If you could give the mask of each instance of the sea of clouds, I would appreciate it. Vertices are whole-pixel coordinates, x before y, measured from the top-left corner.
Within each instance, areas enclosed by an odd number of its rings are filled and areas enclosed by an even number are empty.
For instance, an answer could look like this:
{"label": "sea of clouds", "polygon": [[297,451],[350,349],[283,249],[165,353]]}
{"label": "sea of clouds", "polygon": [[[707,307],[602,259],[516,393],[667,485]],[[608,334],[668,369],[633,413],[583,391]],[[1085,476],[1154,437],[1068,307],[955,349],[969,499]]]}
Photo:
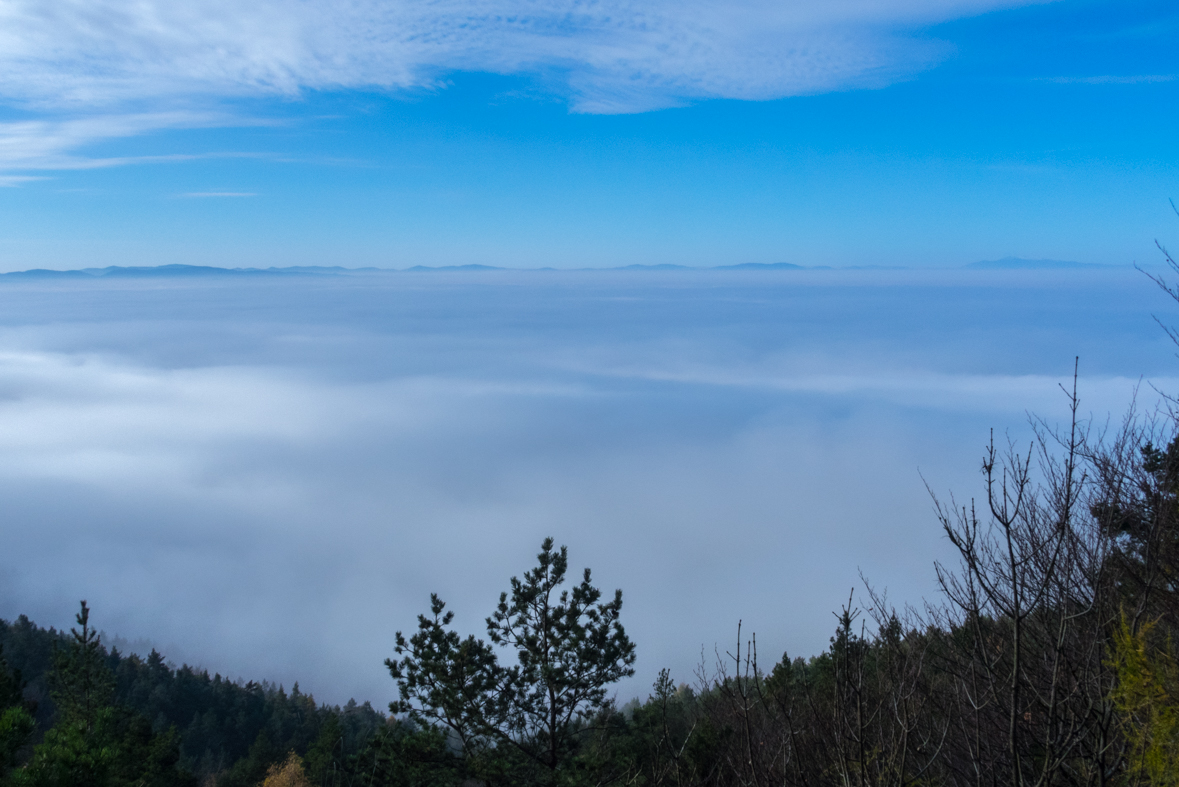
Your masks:
{"label": "sea of clouds", "polygon": [[737,623],[756,633],[764,662],[821,651],[835,626],[832,614],[865,575],[899,604],[934,597],[933,560],[949,558],[925,486],[966,499],[979,492],[978,465],[990,431],[1026,443],[1028,412],[1060,422],[1077,355],[1082,412],[1117,422],[1136,394],[1143,409],[1179,386],[1173,348],[1151,315],[1166,319],[1176,308],[1140,272],[1111,269],[1051,271],[525,271],[378,273],[372,275],[73,281],[0,281],[0,485],[6,525],[0,530],[0,617],[26,613],[41,625],[69,626],[79,598],[90,601],[98,627],[230,676],[299,683],[322,700],[370,699],[380,708],[394,693],[381,662],[437,591],[453,607],[460,631],[478,633],[509,577],[528,569],[544,535],[568,546],[574,571],[590,565],[600,586],[625,590],[624,623],[639,647],[638,676],[620,689],[623,698],[644,693],[661,666],[681,681],[734,645]]}

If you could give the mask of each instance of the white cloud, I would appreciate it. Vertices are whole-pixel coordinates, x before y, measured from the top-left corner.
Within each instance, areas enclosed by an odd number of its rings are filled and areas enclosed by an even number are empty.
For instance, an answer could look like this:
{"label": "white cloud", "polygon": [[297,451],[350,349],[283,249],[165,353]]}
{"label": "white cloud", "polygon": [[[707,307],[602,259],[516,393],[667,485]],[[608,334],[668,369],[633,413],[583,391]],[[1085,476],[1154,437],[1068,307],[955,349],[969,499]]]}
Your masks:
{"label": "white cloud", "polygon": [[183,198],[247,198],[257,196],[257,194],[252,192],[190,192],[178,195]]}
{"label": "white cloud", "polygon": [[1060,84],[1115,85],[1150,84],[1175,81],[1179,76],[1175,74],[1148,74],[1144,75],[1105,75],[1082,77],[1058,77],[1048,78],[1042,81]]}
{"label": "white cloud", "polygon": [[[177,106],[207,106],[227,98],[345,88],[396,90],[436,86],[448,72],[469,71],[536,75],[580,113],[639,112],[705,98],[767,99],[860,86],[882,85],[928,67],[944,56],[944,46],[909,34],[913,27],[1006,6],[1022,5],[1029,0],[849,0],[745,1],[511,0],[259,0],[255,2],[136,0],[0,0],[0,102],[32,112],[36,119],[0,125],[0,172],[118,166],[164,159],[84,157],[79,151],[96,142],[171,128],[242,124],[226,112],[174,111]],[[0,185],[17,186],[23,181],[6,173]]]}
{"label": "white cloud", "polygon": [[636,110],[702,97],[769,98],[888,79],[928,64],[936,55],[928,44],[904,35],[912,27],[1018,4],[1022,0],[820,0],[719,2],[500,0],[306,2],[201,0],[186,3],[120,0],[7,0],[0,5],[0,93],[10,98],[56,106],[166,96],[179,92],[246,93],[262,92],[295,93],[304,88],[372,87],[399,88],[429,85],[440,72],[458,69],[512,73],[558,70],[567,74],[574,108],[585,111]]}
{"label": "white cloud", "polygon": [[0,122],[0,170],[60,170],[101,168],[136,163],[153,163],[192,159],[192,155],[176,155],[96,158],[78,155],[73,152],[85,145],[104,140],[133,136],[170,128],[188,128],[227,125],[236,122],[223,113],[172,111],[148,113],[89,114],[73,117],[58,117],[5,122]]}
{"label": "white cloud", "polygon": [[[458,625],[473,632],[510,575],[525,569],[541,537],[549,533],[570,546],[576,567],[591,565],[602,584],[626,590],[626,625],[641,647],[642,676],[624,691],[641,692],[663,665],[688,679],[701,646],[726,641],[739,617],[756,629],[769,657],[811,654],[827,641],[831,613],[862,569],[905,601],[931,591],[932,563],[943,547],[917,469],[939,487],[969,493],[987,421],[1019,425],[1021,406],[1052,398],[1055,379],[975,375],[930,376],[904,385],[910,408],[898,407],[896,378],[867,376],[834,385],[805,377],[786,385],[845,410],[834,419],[788,395],[761,416],[718,430],[707,422],[732,394],[716,394],[712,406],[677,416],[675,433],[625,425],[656,419],[655,408],[683,406],[673,394],[654,405],[567,386],[437,377],[350,383],[257,366],[164,370],[91,355],[23,351],[0,354],[0,482],[10,521],[0,552],[0,615],[31,614],[42,623],[60,624],[80,596],[91,600],[107,630],[154,639],[171,657],[193,659],[223,673],[301,683],[324,699],[341,702],[351,695],[384,703],[393,688],[381,667],[392,630],[409,627],[431,591],[440,591],[459,615]],[[1125,380],[1086,379],[1081,388],[1127,394]],[[712,380],[680,380],[678,389],[707,395]],[[920,404],[960,410],[949,419]],[[760,389],[764,381],[723,382]]]}
{"label": "white cloud", "polygon": [[945,55],[944,46],[909,34],[921,25],[1023,3],[1029,0],[844,0],[744,1],[512,0],[259,0],[255,2],[138,0],[0,0],[0,102],[59,118],[0,125],[0,169],[59,169],[124,164],[124,159],[85,160],[69,154],[92,142],[165,128],[234,123],[226,115],[159,111],[189,102],[271,94],[293,96],[305,89],[375,88],[397,90],[436,86],[447,73],[459,70],[535,75],[567,98],[573,111],[599,113],[643,111],[708,98],[764,99],[887,83],[927,67]]}
{"label": "white cloud", "polygon": [[2,175],[0,175],[0,187],[15,187],[33,181],[44,180],[45,178],[41,176]]}
{"label": "white cloud", "polygon": [[[766,381],[712,375],[683,378],[655,401],[576,386],[455,376],[405,377],[369,382],[332,381],[313,372],[252,366],[161,369],[90,353],[9,350],[0,354],[0,482],[10,524],[0,542],[0,615],[26,614],[57,625],[81,596],[90,599],[107,631],[154,638],[170,657],[194,659],[224,673],[301,683],[324,699],[389,699],[391,684],[381,668],[392,630],[409,627],[431,591],[439,591],[459,614],[458,625],[474,632],[509,576],[525,569],[542,536],[553,534],[608,587],[627,591],[626,625],[642,647],[642,679],[626,690],[640,692],[662,665],[688,679],[702,645],[726,641],[738,617],[755,627],[770,656],[812,653],[827,640],[832,610],[863,569],[908,601],[930,590],[931,566],[941,544],[917,470],[924,466],[936,483],[969,489],[984,419],[1022,420],[1013,393],[1051,394],[1055,380],[976,375],[921,377],[903,387],[907,397],[971,412],[948,419],[924,408],[908,413],[897,405],[897,379],[867,375],[834,384],[806,376],[773,384],[835,403],[845,412],[834,419],[789,393],[759,415],[717,428],[711,421],[735,401],[758,397]],[[650,425],[685,405],[684,394],[711,402],[673,416],[674,429]],[[1086,391],[1106,385],[1126,391],[1121,381],[1084,380]]]}
{"label": "white cloud", "polygon": [[628,691],[643,692],[661,666],[687,679],[703,646],[727,642],[738,618],[757,631],[768,655],[814,653],[828,641],[831,617],[862,569],[901,602],[931,592],[931,562],[945,548],[918,471],[938,490],[976,493],[978,459],[990,426],[1026,439],[1025,407],[1059,420],[1073,349],[1082,353],[1084,412],[1123,412],[1141,368],[1164,390],[1176,390],[1168,346],[1155,345],[1141,286],[1129,271],[988,276],[985,288],[971,272],[823,272],[769,278],[736,275],[582,273],[289,278],[5,280],[0,288],[0,483],[6,526],[0,529],[0,617],[26,613],[43,624],[68,624],[78,599],[87,597],[106,631],[154,639],[170,655],[251,679],[297,680],[324,699],[388,699],[393,686],[382,666],[394,630],[409,628],[434,590],[449,601],[463,630],[475,632],[509,576],[525,569],[544,534],[569,544],[574,567],[592,566],[601,585],[626,591],[625,623],[640,647],[640,676]]}

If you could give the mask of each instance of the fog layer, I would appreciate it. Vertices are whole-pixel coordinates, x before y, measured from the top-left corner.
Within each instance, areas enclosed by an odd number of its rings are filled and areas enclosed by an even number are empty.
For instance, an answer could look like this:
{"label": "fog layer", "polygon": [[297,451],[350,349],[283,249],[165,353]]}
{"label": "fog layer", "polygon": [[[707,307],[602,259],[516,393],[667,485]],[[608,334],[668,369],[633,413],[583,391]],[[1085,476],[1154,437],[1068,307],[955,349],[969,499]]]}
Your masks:
{"label": "fog layer", "polygon": [[0,617],[25,613],[43,625],[69,626],[78,599],[88,599],[99,627],[233,677],[295,682],[325,701],[392,699],[393,687],[381,663],[435,591],[450,603],[461,631],[478,633],[509,577],[528,569],[544,535],[568,545],[574,570],[590,565],[600,586],[624,590],[623,621],[638,646],[638,674],[619,694],[644,694],[659,667],[686,681],[701,658],[730,647],[739,620],[757,633],[764,661],[818,652],[834,627],[833,612],[865,574],[899,603],[933,595],[932,561],[947,554],[923,482],[966,499],[978,492],[977,467],[990,430],[1026,442],[1028,411],[1059,420],[1077,354],[1083,411],[1118,420],[1134,394],[1148,407],[1159,389],[1175,391],[1173,350],[1151,316],[1167,317],[1169,305],[1144,276],[1131,270],[1042,272],[780,271],[385,273],[347,277],[0,283],[0,488],[6,508],[0,540]]}

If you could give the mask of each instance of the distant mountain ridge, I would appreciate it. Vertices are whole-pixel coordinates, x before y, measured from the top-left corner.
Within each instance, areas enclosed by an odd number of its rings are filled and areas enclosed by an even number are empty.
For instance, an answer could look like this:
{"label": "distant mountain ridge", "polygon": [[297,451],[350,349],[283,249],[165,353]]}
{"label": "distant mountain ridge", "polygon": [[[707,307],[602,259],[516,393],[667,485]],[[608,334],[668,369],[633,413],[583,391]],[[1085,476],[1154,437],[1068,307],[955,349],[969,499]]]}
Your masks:
{"label": "distant mountain ridge", "polygon": [[965,268],[991,270],[1056,269],[1075,269],[1112,267],[1105,265],[1072,261],[1045,259],[1029,259],[1009,256],[998,260],[979,261],[967,264]]}
{"label": "distant mountain ridge", "polygon": [[[406,273],[452,271],[490,271],[521,270],[480,264],[433,266],[418,265],[403,269],[370,267],[348,268],[341,266],[301,266],[258,268],[230,268],[177,264],[168,264],[157,266],[140,266],[136,267],[116,266],[68,270],[34,269],[0,274],[0,277],[23,279],[61,279],[189,277],[234,276],[294,276],[347,275],[370,273]],[[672,270],[805,270],[810,268],[787,262],[772,263],[745,263],[704,268],[674,264],[636,264],[607,268],[583,268],[574,270],[624,270],[649,271]],[[547,267],[522,270],[553,271],[558,269]],[[813,269],[825,269],[824,265]]]}
{"label": "distant mountain ridge", "polygon": [[227,276],[288,275],[343,275],[358,272],[370,272],[384,270],[377,268],[360,268],[352,269],[339,266],[299,266],[263,269],[251,268],[228,268],[174,264],[131,267],[117,266],[69,270],[35,269],[5,273],[0,276],[27,279],[70,278],[75,279]]}
{"label": "distant mountain ridge", "polygon": [[[114,266],[67,270],[37,269],[0,273],[1,280],[73,279],[176,278],[301,276],[346,276],[372,274],[396,274],[438,272],[521,271],[548,272],[559,270],[551,267],[529,268],[510,268],[479,264],[433,266],[417,265],[406,268],[385,268],[371,267],[349,268],[341,266],[299,266],[256,268],[232,268],[179,264],[167,264],[156,266]],[[770,263],[746,263],[701,267],[667,263],[659,264],[635,264],[604,268],[577,268],[568,271],[732,271],[835,270],[830,265],[805,266],[786,262]],[[972,262],[962,267],[975,270],[1047,270],[1112,268],[1116,266],[1060,260],[1008,257],[1000,259]],[[904,270],[904,266],[850,266],[842,270]]]}

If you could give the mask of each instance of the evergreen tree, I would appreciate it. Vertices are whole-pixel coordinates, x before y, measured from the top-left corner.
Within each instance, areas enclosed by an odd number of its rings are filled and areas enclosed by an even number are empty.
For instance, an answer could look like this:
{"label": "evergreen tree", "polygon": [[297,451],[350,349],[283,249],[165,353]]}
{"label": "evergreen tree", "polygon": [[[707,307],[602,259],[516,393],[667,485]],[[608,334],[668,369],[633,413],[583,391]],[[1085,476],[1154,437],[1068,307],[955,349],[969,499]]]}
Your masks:
{"label": "evergreen tree", "polygon": [[88,625],[90,611],[84,599],[76,619],[79,629],[71,629],[71,640],[67,648],[57,650],[54,655],[54,667],[50,677],[50,693],[57,710],[59,720],[67,724],[79,724],[87,732],[91,732],[96,724],[99,712],[110,705],[114,696],[115,680],[106,660],[97,632]]}
{"label": "evergreen tree", "polygon": [[19,670],[11,670],[4,656],[2,643],[0,645],[0,709],[7,708],[23,704],[23,691],[24,685]]}
{"label": "evergreen tree", "polygon": [[[95,630],[89,626],[89,608],[83,600],[76,619],[79,627],[71,630],[68,645],[54,654],[54,668],[49,681],[51,695],[57,709],[57,721],[35,748],[29,765],[13,774],[13,782],[19,787],[170,787],[192,784],[194,780],[179,769],[179,737],[173,728],[157,736],[147,720],[129,708],[113,705],[115,678]],[[111,657],[117,661],[118,653],[112,652]]]}
{"label": "evergreen tree", "polygon": [[[554,551],[552,538],[544,540],[536,567],[519,579],[514,576],[486,625],[490,644],[470,636],[463,640],[449,626],[454,616],[437,596],[432,596],[432,615],[419,617],[419,630],[408,640],[398,631],[396,651],[402,659],[385,661],[399,688],[400,700],[390,705],[392,711],[408,713],[414,722],[445,728],[453,734],[482,778],[511,774],[512,781],[522,783],[527,772],[536,772],[538,780],[554,784],[576,751],[598,711],[607,705],[607,686],[633,673],[634,649],[619,620],[623,600],[620,589],[609,602],[602,602],[602,592],[592,585],[590,569],[585,569],[582,582],[570,590],[562,590],[568,565],[566,547]],[[518,663],[507,667],[500,665],[494,645],[514,651]]]}
{"label": "evergreen tree", "polygon": [[0,645],[0,781],[4,780],[8,773],[16,763],[20,751],[27,743],[34,729],[35,721],[23,697],[23,682],[19,671],[10,670],[3,654],[3,649]]}
{"label": "evergreen tree", "polygon": [[361,787],[451,787],[462,782],[463,764],[448,744],[446,734],[439,727],[419,727],[411,723],[394,723],[387,725],[369,738],[367,746],[349,762],[350,772],[318,782],[326,787],[346,784]]}
{"label": "evergreen tree", "polygon": [[[354,777],[347,770],[375,733],[385,728],[386,718],[368,704],[350,701],[342,707],[317,706],[311,696],[264,682],[242,683],[187,666],[171,667],[162,655],[154,651],[145,658],[102,650],[102,659],[116,677],[112,704],[149,722],[156,741],[168,742],[172,726],[179,732],[180,769],[195,773],[201,782],[216,778],[219,787],[256,787],[269,766],[290,751],[306,755],[309,778],[318,785],[348,784]],[[50,681],[58,682],[53,667],[57,651],[70,648],[75,639],[70,633],[39,627],[22,615],[10,623],[0,619],[0,644],[9,663],[21,673],[25,700],[41,734],[62,721],[48,690]],[[339,775],[335,783],[312,775],[311,747],[326,735],[323,726],[335,724],[340,736],[328,735],[333,740],[329,771]],[[271,743],[263,747],[252,747],[263,730]]]}

